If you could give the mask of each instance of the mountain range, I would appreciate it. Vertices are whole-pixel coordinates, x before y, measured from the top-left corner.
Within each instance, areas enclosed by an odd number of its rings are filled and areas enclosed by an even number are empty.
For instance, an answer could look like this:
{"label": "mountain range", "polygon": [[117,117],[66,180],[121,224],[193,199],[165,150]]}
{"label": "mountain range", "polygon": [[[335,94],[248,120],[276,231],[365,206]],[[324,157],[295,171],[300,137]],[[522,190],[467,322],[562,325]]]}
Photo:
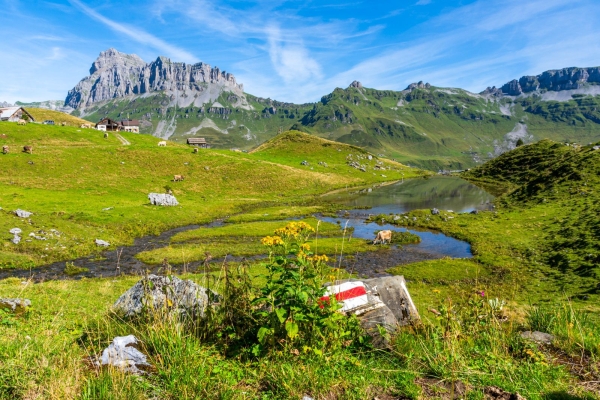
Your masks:
{"label": "mountain range", "polygon": [[498,87],[489,87],[478,94],[457,88],[443,88],[420,82],[411,84],[403,91],[368,89],[356,80],[344,89],[338,88],[315,103],[295,104],[257,97],[245,92],[232,74],[204,63],[190,64],[174,62],[163,56],[148,64],[139,57],[108,49],[94,61],[87,76],[68,92],[63,109],[93,122],[103,117],[140,119],[141,131],[165,139],[183,141],[192,136],[204,136],[214,147],[250,149],[273,137],[283,130],[295,129],[340,142],[356,145],[408,164],[430,169],[467,169],[515,147],[519,139],[525,143],[547,138],[563,141],[590,142],[600,140],[600,84],[600,68],[566,68],[548,71],[536,76],[523,76]]}

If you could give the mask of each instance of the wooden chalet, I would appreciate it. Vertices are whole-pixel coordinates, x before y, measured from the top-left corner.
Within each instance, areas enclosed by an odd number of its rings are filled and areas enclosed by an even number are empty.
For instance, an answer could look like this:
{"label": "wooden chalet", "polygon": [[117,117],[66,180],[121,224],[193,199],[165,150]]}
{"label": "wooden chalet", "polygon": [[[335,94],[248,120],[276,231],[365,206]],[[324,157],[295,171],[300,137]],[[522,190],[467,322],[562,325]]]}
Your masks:
{"label": "wooden chalet", "polygon": [[193,137],[187,139],[187,144],[190,145],[199,147],[204,148],[210,148],[210,145],[206,142],[205,138]]}
{"label": "wooden chalet", "polygon": [[115,131],[120,131],[120,124],[117,122],[109,118],[105,118],[101,120],[95,125],[95,129],[102,131],[114,132]]}
{"label": "wooden chalet", "polygon": [[128,119],[130,120],[122,120],[120,123],[120,130],[122,130],[128,132],[139,133],[139,120],[134,120]]}
{"label": "wooden chalet", "polygon": [[0,108],[0,121],[18,122],[21,119],[26,119],[31,122],[36,121],[31,114],[21,107],[16,106],[14,107],[8,107]]}

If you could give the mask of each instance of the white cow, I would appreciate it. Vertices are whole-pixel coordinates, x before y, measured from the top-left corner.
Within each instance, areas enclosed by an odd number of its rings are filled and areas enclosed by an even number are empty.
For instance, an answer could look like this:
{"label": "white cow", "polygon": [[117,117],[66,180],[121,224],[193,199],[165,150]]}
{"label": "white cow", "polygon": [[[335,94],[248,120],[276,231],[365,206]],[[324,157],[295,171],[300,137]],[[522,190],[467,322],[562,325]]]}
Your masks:
{"label": "white cow", "polygon": [[167,146],[167,142],[165,141],[160,141],[159,143],[158,141],[158,146],[161,147],[165,147]]}
{"label": "white cow", "polygon": [[387,244],[391,243],[392,234],[392,230],[383,230],[378,232],[373,244],[382,243],[380,244],[385,244],[386,240],[389,243]]}

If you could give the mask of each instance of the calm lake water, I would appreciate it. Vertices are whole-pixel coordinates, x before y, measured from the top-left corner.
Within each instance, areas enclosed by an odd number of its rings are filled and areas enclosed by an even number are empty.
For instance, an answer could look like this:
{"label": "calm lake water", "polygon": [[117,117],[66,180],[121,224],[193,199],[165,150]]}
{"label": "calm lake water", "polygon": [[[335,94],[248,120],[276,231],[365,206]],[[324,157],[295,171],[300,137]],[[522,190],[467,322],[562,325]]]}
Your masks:
{"label": "calm lake water", "polygon": [[470,244],[434,231],[408,229],[389,224],[365,223],[365,217],[369,214],[398,214],[417,209],[428,209],[437,208],[441,210],[451,210],[458,213],[490,209],[493,196],[484,190],[460,178],[439,176],[426,179],[411,179],[384,186],[358,190],[354,189],[341,191],[323,196],[326,200],[351,207],[371,207],[367,210],[363,209],[350,210],[349,218],[323,218],[327,221],[354,228],[353,238],[373,239],[376,231],[388,229],[394,231],[408,231],[421,237],[421,243],[404,247],[432,255],[436,258],[448,256],[455,258],[467,258],[472,257]]}
{"label": "calm lake water", "polygon": [[[323,197],[327,201],[354,207],[371,207],[367,213],[376,214],[402,213],[417,209],[428,209],[437,208],[443,210],[452,210],[456,212],[469,212],[476,209],[480,210],[489,209],[493,196],[484,190],[458,177],[435,176],[427,179],[409,179],[381,187],[361,189],[351,189],[329,194]],[[350,213],[359,214],[361,210],[354,210]]]}

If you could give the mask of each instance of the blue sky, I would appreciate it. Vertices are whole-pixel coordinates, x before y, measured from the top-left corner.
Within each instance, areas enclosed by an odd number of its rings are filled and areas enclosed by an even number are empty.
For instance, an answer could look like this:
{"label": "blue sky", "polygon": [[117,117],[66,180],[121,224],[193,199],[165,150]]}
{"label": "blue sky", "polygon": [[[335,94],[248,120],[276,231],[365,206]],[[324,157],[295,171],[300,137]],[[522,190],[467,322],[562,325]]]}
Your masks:
{"label": "blue sky", "polygon": [[89,73],[89,68],[100,52],[111,47],[127,53],[135,53],[148,62],[163,54],[175,61],[207,63],[233,73],[248,93],[290,102],[311,102],[339,87],[347,87],[355,78],[368,87],[402,90],[411,82],[422,80],[437,86],[459,87],[476,92],[527,74],[537,74],[546,70],[572,66],[600,66],[600,0],[466,0],[452,1],[430,0],[391,1],[381,0],[288,0],[223,0],[98,1],[86,0],[46,1],[0,0],[0,101],[64,99],[68,90]]}

